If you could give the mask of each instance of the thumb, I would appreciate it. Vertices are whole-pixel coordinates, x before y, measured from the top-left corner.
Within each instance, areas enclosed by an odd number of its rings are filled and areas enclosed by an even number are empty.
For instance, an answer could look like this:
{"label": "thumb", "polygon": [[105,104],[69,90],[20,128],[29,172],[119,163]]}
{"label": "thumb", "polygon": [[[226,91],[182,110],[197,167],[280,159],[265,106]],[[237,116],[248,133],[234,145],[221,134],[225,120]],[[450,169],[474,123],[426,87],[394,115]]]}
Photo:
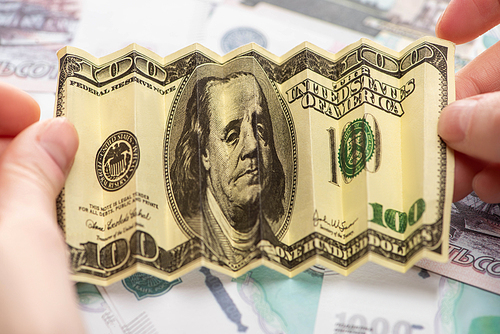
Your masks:
{"label": "thumb", "polygon": [[33,124],[16,136],[0,156],[0,278],[0,312],[3,316],[0,322],[0,332],[17,333],[81,333],[82,329],[75,298],[75,291],[69,279],[67,252],[62,234],[56,223],[56,215],[55,200],[63,185],[72,163],[78,144],[78,138],[74,128],[67,120],[59,118]]}
{"label": "thumb", "polygon": [[24,214],[25,210],[17,211],[28,204],[34,211],[43,212],[55,207],[54,202],[63,185],[71,167],[78,145],[78,139],[75,128],[64,118],[57,118],[34,124],[26,129],[13,139],[0,158],[0,188],[2,192],[0,199],[0,211],[4,216],[8,212],[20,212]]}
{"label": "thumb", "polygon": [[500,92],[478,95],[470,98],[459,100],[444,108],[439,119],[438,132],[442,139],[452,148],[471,157],[492,163],[500,163],[500,110],[497,105],[500,105]]}

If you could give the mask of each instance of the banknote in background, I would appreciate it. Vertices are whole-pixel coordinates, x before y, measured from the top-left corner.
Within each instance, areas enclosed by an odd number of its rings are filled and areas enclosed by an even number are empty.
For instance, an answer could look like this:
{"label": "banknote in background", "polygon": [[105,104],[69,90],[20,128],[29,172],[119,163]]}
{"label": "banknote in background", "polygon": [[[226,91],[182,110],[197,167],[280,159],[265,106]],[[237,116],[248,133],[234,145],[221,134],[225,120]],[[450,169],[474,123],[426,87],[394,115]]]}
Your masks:
{"label": "banknote in background", "polygon": [[191,333],[198,332],[250,333],[312,333],[314,326],[322,282],[322,274],[309,269],[291,279],[271,269],[260,267],[248,272],[241,277],[234,279],[205,268],[193,271],[172,282],[163,281],[155,277],[139,273],[105,288],[99,287],[102,297],[108,306],[108,328],[112,324],[120,326],[124,333],[139,334],[142,328],[150,328],[148,333],[179,332]]}
{"label": "banknote in background", "polygon": [[70,249],[75,279],[100,284],[108,284],[139,271],[172,280],[201,265],[235,276],[262,264],[292,276],[318,263],[347,274],[369,259],[403,272],[422,257],[443,261],[447,258],[450,198],[453,167],[452,156],[436,133],[439,112],[453,97],[453,45],[431,38],[418,41],[401,53],[385,49],[364,39],[334,56],[306,42],[280,59],[253,43],[221,58],[198,44],[163,59],[145,49],[134,45],[109,56],[98,59],[80,50],[68,48],[60,52],[61,66],[56,114],[69,118],[76,126],[82,143],[64,190],[58,201],[58,218]]}
{"label": "banknote in background", "polygon": [[[357,34],[371,39],[385,46],[395,50],[399,50],[405,47],[413,41],[424,36],[435,34],[435,26],[442,13],[448,4],[450,0],[418,0],[414,1],[396,0],[321,0],[299,1],[275,0],[242,0],[240,9],[246,7],[247,15],[239,14],[240,21],[228,19],[219,24],[223,11],[236,11],[236,6],[218,6],[213,16],[213,28],[210,20],[207,26],[208,31],[206,45],[214,50],[216,46],[211,41],[218,36],[221,45],[227,45],[225,38],[233,36],[232,31],[245,31],[245,27],[250,27],[267,38],[267,43],[272,52],[280,53],[271,49],[284,43],[295,36],[306,32],[316,38],[318,45],[332,52],[337,52],[341,48],[351,43],[345,41]],[[495,28],[490,31],[468,43],[457,46],[455,56],[455,70],[461,68],[487,48],[499,40],[500,29]],[[299,25],[302,31],[292,24],[288,27],[289,34],[279,30],[290,22],[295,22],[300,19],[322,22],[326,25],[327,29],[321,29],[318,24]],[[270,22],[261,26],[250,22],[249,15],[265,19],[269,18]],[[267,29],[270,24],[278,25],[279,29]],[[256,34],[240,34],[242,39]],[[252,42],[257,42],[262,38],[255,38]],[[338,30],[333,35],[331,30]],[[312,35],[309,29],[314,30]],[[224,33],[218,32],[225,29]]]}
{"label": "banknote in background", "polygon": [[[276,0],[265,1],[245,0],[187,0],[180,2],[149,1],[147,6],[135,6],[135,2],[130,0],[122,1],[111,0],[104,2],[97,0],[76,1],[58,0],[22,1],[0,2],[0,63],[0,78],[30,92],[54,93],[57,79],[57,62],[56,51],[64,45],[77,46],[99,56],[111,53],[132,43],[138,43],[159,54],[169,54],[193,43],[200,43],[220,54],[251,42],[257,43],[277,55],[281,55],[300,43],[306,40],[330,52],[336,52],[361,38],[366,37],[394,50],[400,50],[416,39],[426,35],[433,35],[435,23],[449,1],[422,0],[416,1],[393,0],[365,1],[335,0],[290,1]],[[460,68],[499,39],[498,29],[494,29],[471,42],[457,47],[455,69]],[[162,15],[166,12],[177,12],[175,16],[165,21]],[[136,26],[142,26],[142,31],[137,31]],[[48,111],[45,117],[51,117]],[[165,39],[165,31],[169,32]],[[135,24],[129,24],[132,19]]]}
{"label": "banknote in background", "polygon": [[[137,6],[135,1],[125,0],[121,1],[65,0],[19,0],[15,1],[0,1],[0,80],[10,83],[30,93],[43,94],[54,94],[56,89],[58,66],[57,51],[66,45],[77,45],[98,54],[105,54],[124,47],[135,41],[157,52],[168,54],[193,43],[202,41],[200,37],[204,29],[204,24],[213,6],[217,5],[218,0],[185,0],[181,2],[150,1],[144,6]],[[164,16],[168,11],[177,13],[165,21]],[[52,115],[53,104],[48,115]],[[136,26],[142,27],[139,31]]]}
{"label": "banknote in background", "polygon": [[56,0],[52,1],[34,0],[30,1],[0,1],[0,80],[8,82],[25,90],[33,92],[54,92],[56,84],[58,70],[56,52],[62,47],[71,43],[78,24],[80,11],[80,0]]}
{"label": "banknote in background", "polygon": [[444,264],[426,260],[419,261],[417,265],[435,272],[481,288],[495,293],[500,294],[500,205],[484,203],[473,193],[453,205],[450,227],[450,238],[449,261]]}
{"label": "banknote in background", "polygon": [[[285,1],[261,1],[247,0],[240,3],[225,4],[216,6],[206,22],[206,30],[201,43],[221,55],[247,43],[254,42],[266,48],[273,53],[281,55],[287,52],[292,46],[306,40],[330,52],[337,52],[346,46],[362,38],[368,38],[394,50],[401,50],[415,40],[421,37],[434,34],[433,26],[429,26],[425,31],[416,30],[403,25],[403,21],[393,24],[389,17],[397,16],[399,11],[414,13],[427,13],[428,9],[423,2],[391,1],[398,11],[391,14],[390,7],[385,6],[378,10],[375,6],[341,0]],[[427,14],[430,16],[440,14],[440,7]],[[377,21],[376,29],[369,25]]]}
{"label": "banknote in background", "polygon": [[317,265],[291,279],[265,267],[255,268],[235,280],[204,268],[190,272],[180,279],[168,282],[140,273],[106,287],[97,287],[84,283],[78,283],[79,305],[89,333],[136,334],[173,332],[242,333],[285,333],[289,334],[336,333],[410,333],[429,334],[496,333],[500,319],[500,296],[415,267],[403,274],[371,263],[364,265],[347,278]]}
{"label": "banknote in background", "polygon": [[480,333],[497,333],[500,322],[500,296],[415,267],[404,274],[391,271],[369,263],[347,277],[325,273],[321,293],[316,321],[315,333],[355,333],[359,334],[380,333],[457,334]]}

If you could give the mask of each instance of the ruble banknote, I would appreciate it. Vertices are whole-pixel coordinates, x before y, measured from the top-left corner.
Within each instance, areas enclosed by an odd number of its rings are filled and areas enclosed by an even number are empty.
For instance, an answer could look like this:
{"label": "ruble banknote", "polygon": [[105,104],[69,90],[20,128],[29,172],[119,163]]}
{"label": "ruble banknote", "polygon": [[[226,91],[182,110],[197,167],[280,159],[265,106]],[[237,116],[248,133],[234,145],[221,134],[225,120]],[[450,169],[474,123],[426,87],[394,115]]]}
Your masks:
{"label": "ruble banknote", "polygon": [[447,263],[437,263],[423,258],[417,265],[440,274],[500,295],[500,203],[485,203],[473,192],[459,202],[453,203],[451,212],[450,231],[449,259]]}
{"label": "ruble banknote", "polygon": [[97,58],[79,49],[68,47],[59,52],[60,72],[58,82],[56,116],[65,116],[75,125],[80,137],[80,145],[73,168],[58,199],[58,220],[70,249],[73,276],[77,280],[105,286],[139,271],[171,281],[200,266],[236,277],[260,265],[265,265],[291,277],[317,263],[346,275],[368,260],[404,272],[422,257],[446,262],[447,256],[453,173],[453,154],[437,135],[437,123],[441,109],[454,100],[453,44],[430,37],[416,41],[399,53],[363,39],[334,55],[305,42],[279,58],[256,44],[247,45],[221,56],[197,44],[163,58],[135,44],[108,56]]}
{"label": "ruble banknote", "polygon": [[163,281],[155,277],[139,273],[106,287],[98,287],[78,282],[79,305],[89,333],[135,334],[172,332],[189,333],[282,333],[291,334],[336,333],[366,334],[373,333],[409,333],[428,334],[497,333],[500,320],[500,296],[415,267],[402,274],[368,262],[346,278],[316,265],[290,279],[270,269],[263,267],[256,268],[235,279],[204,268],[195,270],[172,282]]}

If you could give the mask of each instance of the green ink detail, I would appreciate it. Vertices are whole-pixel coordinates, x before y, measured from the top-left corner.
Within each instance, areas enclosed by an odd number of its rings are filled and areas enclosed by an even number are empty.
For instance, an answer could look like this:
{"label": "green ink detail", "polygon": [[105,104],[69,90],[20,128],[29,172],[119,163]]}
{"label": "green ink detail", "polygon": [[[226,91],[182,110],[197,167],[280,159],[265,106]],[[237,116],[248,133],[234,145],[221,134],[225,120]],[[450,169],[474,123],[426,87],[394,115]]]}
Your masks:
{"label": "green ink detail", "polygon": [[459,307],[460,301],[462,297],[464,288],[464,284],[460,282],[442,277],[440,285],[443,287],[439,292],[441,296],[440,297],[439,310],[437,314],[441,316],[441,327],[444,333],[457,333],[460,325],[457,321],[457,317],[455,316],[459,314]]}
{"label": "green ink detail", "polygon": [[441,333],[473,334],[478,333],[497,333],[500,325],[500,295],[495,294],[478,288],[449,279],[442,277],[440,285],[440,299],[438,315],[440,315],[441,329]]}
{"label": "green ink detail", "polygon": [[381,204],[377,203],[368,203],[372,206],[373,214],[373,219],[369,221],[372,222],[373,222],[382,226],[385,227],[383,222],[382,219],[383,207]]}
{"label": "green ink detail", "polygon": [[426,208],[425,200],[419,199],[414,202],[410,208],[408,213],[399,211],[392,209],[388,209],[384,212],[382,204],[376,203],[368,203],[372,206],[373,218],[368,222],[372,222],[382,226],[387,227],[399,233],[404,233],[408,227],[413,225],[420,220]]}
{"label": "green ink detail", "polygon": [[[407,215],[406,213],[391,209],[387,209],[389,210],[386,210],[384,215],[385,221],[388,227],[396,232],[400,233],[404,233],[406,229],[407,225]],[[398,221],[399,223],[397,227],[396,225],[396,215],[398,217]]]}
{"label": "green ink detail", "polygon": [[[414,225],[421,217],[426,208],[425,201],[422,199],[418,199],[411,207],[408,214],[408,222],[410,226]],[[415,214],[415,210],[416,212],[416,217]]]}
{"label": "green ink detail", "polygon": [[179,278],[171,282],[165,281],[149,275],[142,273],[137,273],[123,280],[122,281],[123,286],[129,291],[133,293],[136,297],[138,301],[139,300],[149,297],[157,297],[162,295],[166,293],[172,289],[176,285],[182,283],[182,280]]}
{"label": "green ink detail", "polygon": [[368,122],[363,119],[356,119],[348,125],[343,134],[340,145],[339,154],[339,166],[345,178],[351,179],[358,175],[365,167],[367,162],[372,158],[375,149],[374,146],[374,137],[373,132]]}
{"label": "green ink detail", "polygon": [[80,309],[87,312],[98,313],[104,312],[106,309],[106,304],[100,293],[94,285],[86,283],[77,283],[76,285],[78,297],[78,301]]}
{"label": "green ink detail", "polygon": [[[243,296],[247,297],[252,296],[252,299],[245,299],[245,302],[255,307],[254,311],[262,320],[267,325],[274,324],[275,326],[266,327],[269,333],[271,328],[281,324],[285,326],[284,332],[288,334],[313,334],[318,308],[320,295],[323,279],[322,275],[311,274],[310,271],[303,272],[292,278],[290,278],[272,269],[265,267],[258,267],[243,276],[233,280],[238,284],[238,290]],[[262,302],[268,305],[258,304],[257,302]],[[262,311],[266,311],[264,314],[258,313]],[[263,294],[259,294],[262,290]]]}
{"label": "green ink detail", "polygon": [[497,334],[500,328],[500,317],[494,316],[486,316],[473,319],[469,328],[469,334],[479,333],[486,334]]}

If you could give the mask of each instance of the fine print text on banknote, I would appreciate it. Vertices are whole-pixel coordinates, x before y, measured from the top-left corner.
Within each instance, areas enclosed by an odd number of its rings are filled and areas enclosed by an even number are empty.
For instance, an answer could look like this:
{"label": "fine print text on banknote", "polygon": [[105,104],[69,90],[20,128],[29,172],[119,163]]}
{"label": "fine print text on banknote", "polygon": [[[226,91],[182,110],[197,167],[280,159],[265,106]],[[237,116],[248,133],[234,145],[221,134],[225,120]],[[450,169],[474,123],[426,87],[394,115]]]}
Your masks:
{"label": "fine print text on banknote", "polygon": [[105,286],[139,271],[167,280],[172,280],[201,265],[236,277],[261,264],[292,276],[318,263],[346,275],[369,259],[399,271],[405,271],[421,258],[443,261],[447,259],[454,157],[437,135],[437,122],[441,109],[454,99],[453,44],[431,37],[417,41],[398,53],[363,39],[334,55],[305,42],[280,58],[252,43],[222,57],[197,44],[164,58],[134,44],[109,56],[98,58],[70,46],[61,50],[56,110],[56,116],[65,116],[75,125],[80,137],[80,147],[72,170],[57,203],[59,224],[64,231],[70,251],[73,274],[76,280]]}

